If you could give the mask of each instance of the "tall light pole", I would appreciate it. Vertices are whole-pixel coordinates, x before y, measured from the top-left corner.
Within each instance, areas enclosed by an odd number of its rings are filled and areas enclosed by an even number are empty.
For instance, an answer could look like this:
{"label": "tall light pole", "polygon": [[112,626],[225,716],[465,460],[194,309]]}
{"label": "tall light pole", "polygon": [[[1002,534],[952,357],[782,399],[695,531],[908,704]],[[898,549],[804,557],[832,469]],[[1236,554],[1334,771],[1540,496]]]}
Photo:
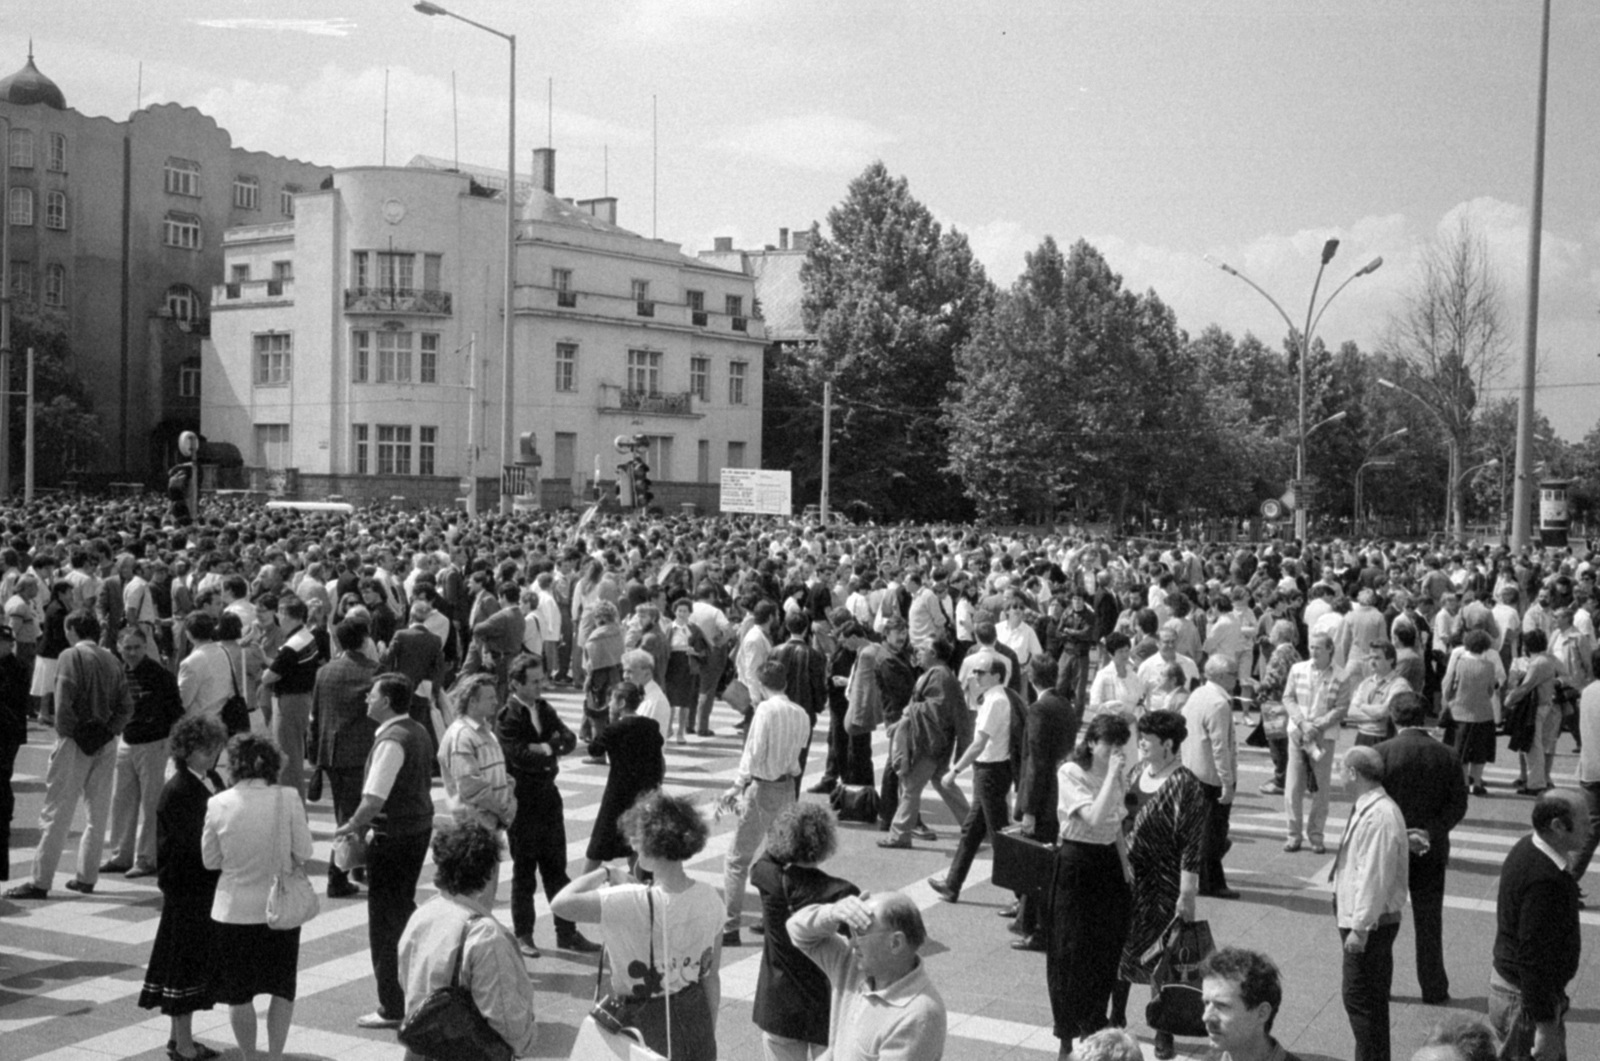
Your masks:
{"label": "tall light pole", "polygon": [[1376,382],[1381,386],[1408,396],[1433,413],[1443,427],[1447,444],[1448,466],[1445,529],[1453,532],[1456,538],[1462,537],[1462,520],[1457,497],[1457,485],[1459,477],[1460,454],[1455,435],[1448,421],[1438,409],[1415,392],[1388,379],[1379,377]]}
{"label": "tall light pole", "polygon": [[424,15],[450,17],[501,38],[509,44],[508,149],[506,188],[506,222],[505,253],[502,399],[503,407],[501,450],[502,463],[500,514],[504,517],[512,512],[512,498],[506,483],[506,471],[512,466],[515,446],[513,388],[514,317],[513,312],[516,223],[515,185],[516,37],[455,13],[427,0],[418,0],[413,8]]}
{"label": "tall light pole", "polygon": [[11,497],[11,452],[10,445],[12,357],[11,340],[11,287],[9,237],[10,221],[10,188],[9,181],[11,125],[9,118],[0,117],[0,122],[4,127],[3,155],[0,159],[0,500]]}
{"label": "tall light pole", "polygon": [[[1500,458],[1493,458],[1472,466],[1460,472],[1454,488],[1459,492],[1462,484],[1470,474],[1480,470],[1499,467],[1501,463]],[[1459,538],[1463,537],[1463,528],[1459,519],[1456,528],[1456,536]]]}
{"label": "tall light pole", "polygon": [[[1323,303],[1320,310],[1316,307],[1317,295],[1325,268],[1332,260],[1341,242],[1337,239],[1328,239],[1323,247],[1318,271],[1307,307],[1305,327],[1300,332],[1300,348],[1298,362],[1298,422],[1296,456],[1296,481],[1303,482],[1306,475],[1306,440],[1310,433],[1306,424],[1307,386],[1307,365],[1315,327],[1330,304],[1355,279],[1373,272],[1382,266],[1383,258],[1377,257],[1347,278]],[[1207,255],[1206,260],[1223,271],[1242,280],[1264,297],[1278,312],[1287,325],[1291,338],[1297,333],[1296,325],[1279,303],[1255,282],[1233,267]],[[1295,536],[1302,544],[1306,538],[1307,516],[1306,507],[1297,496],[1295,508]]]}
{"label": "tall light pole", "polygon": [[1532,536],[1534,417],[1537,329],[1539,298],[1544,156],[1549,56],[1550,0],[1544,0],[1543,10],[1536,126],[1535,162],[1530,224],[1527,300],[1521,390],[1519,405],[1513,511],[1511,525],[1511,548],[1519,550],[1529,543]]}
{"label": "tall light pole", "polygon": [[[1353,529],[1355,536],[1359,537],[1364,522],[1363,510],[1362,474],[1368,466],[1380,466],[1373,455],[1387,443],[1408,433],[1409,429],[1402,427],[1383,436],[1367,450],[1355,474],[1354,491]],[[1392,463],[1393,458],[1385,458]]]}

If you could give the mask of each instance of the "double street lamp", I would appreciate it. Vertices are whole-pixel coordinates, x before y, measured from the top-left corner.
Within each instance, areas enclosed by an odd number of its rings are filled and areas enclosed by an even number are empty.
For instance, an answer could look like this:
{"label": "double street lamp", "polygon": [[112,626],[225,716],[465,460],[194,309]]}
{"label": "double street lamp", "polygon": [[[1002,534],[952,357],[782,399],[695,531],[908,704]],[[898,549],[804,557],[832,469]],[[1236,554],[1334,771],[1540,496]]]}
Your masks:
{"label": "double street lamp", "polygon": [[1439,421],[1444,430],[1448,456],[1448,468],[1445,527],[1459,539],[1463,534],[1462,518],[1458,502],[1458,483],[1463,474],[1459,471],[1460,455],[1455,434],[1446,418],[1436,407],[1414,391],[1388,379],[1379,377],[1376,382],[1381,386],[1408,396],[1429,410]]}
{"label": "double street lamp", "polygon": [[[1377,257],[1350,276],[1317,308],[1317,296],[1324,270],[1335,255],[1340,243],[1339,239],[1328,239],[1324,245],[1318,271],[1307,307],[1305,328],[1300,333],[1298,375],[1298,423],[1296,457],[1296,480],[1303,485],[1306,475],[1306,440],[1311,433],[1306,424],[1307,390],[1307,365],[1315,328],[1322,315],[1335,298],[1356,278],[1372,273],[1382,266],[1383,258]],[[1246,283],[1264,297],[1283,318],[1292,338],[1296,333],[1296,325],[1279,303],[1260,286],[1235,268],[1208,255],[1205,260]],[[1307,516],[1306,507],[1297,495],[1295,509],[1295,536],[1302,542],[1306,540]]]}
{"label": "double street lamp", "polygon": [[1356,538],[1360,535],[1364,522],[1363,477],[1364,469],[1370,467],[1388,467],[1393,465],[1395,461],[1394,457],[1378,458],[1372,456],[1387,443],[1408,433],[1410,429],[1403,427],[1382,436],[1367,451],[1355,474],[1354,491],[1353,531]]}
{"label": "double street lamp", "polygon": [[[508,143],[506,186],[506,233],[505,240],[502,405],[501,472],[500,513],[504,517],[512,512],[512,499],[507,478],[515,455],[513,389],[514,309],[513,305],[516,226],[515,153],[516,37],[455,13],[427,0],[418,0],[413,6],[416,11],[429,16],[447,16],[501,38],[509,44]],[[469,439],[469,445],[475,445],[475,439]],[[476,482],[470,490],[475,494]]]}

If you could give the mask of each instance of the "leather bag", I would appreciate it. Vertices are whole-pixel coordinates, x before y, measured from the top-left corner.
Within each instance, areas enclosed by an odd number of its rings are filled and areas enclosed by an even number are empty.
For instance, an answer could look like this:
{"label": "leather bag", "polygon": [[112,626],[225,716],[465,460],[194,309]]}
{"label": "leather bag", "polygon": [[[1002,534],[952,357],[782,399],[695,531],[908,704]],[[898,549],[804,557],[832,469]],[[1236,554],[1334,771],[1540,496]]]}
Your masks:
{"label": "leather bag", "polygon": [[833,789],[830,795],[830,803],[839,821],[874,823],[878,821],[879,799],[877,791],[872,785],[852,785],[839,782]]}
{"label": "leather bag", "polygon": [[1023,834],[1021,826],[1003,829],[993,837],[993,859],[992,882],[995,886],[1009,891],[1026,894],[1038,894],[1048,890],[1051,885],[1056,852],[1053,846]]}
{"label": "leather bag", "polygon": [[[302,864],[294,858],[291,851],[285,853],[286,868],[281,865],[270,887],[267,900],[266,915],[269,927],[276,930],[290,930],[298,928],[315,917],[320,909],[320,902]],[[273,850],[277,851],[285,805],[282,797],[288,794],[288,789],[280,788],[273,837]]]}
{"label": "leather bag", "polygon": [[1215,946],[1209,924],[1205,920],[1186,921],[1175,917],[1156,944],[1162,950],[1151,977],[1151,997],[1146,1008],[1146,1022],[1151,1029],[1177,1036],[1206,1037],[1200,969],[1202,962],[1214,952]]}
{"label": "leather bag", "polygon": [[425,998],[419,1007],[403,1019],[397,1034],[399,1042],[412,1052],[435,1061],[511,1061],[514,1056],[511,1046],[489,1025],[476,1004],[470,987],[461,985],[460,977],[470,925],[482,915],[474,915],[463,927],[449,985],[437,989]]}

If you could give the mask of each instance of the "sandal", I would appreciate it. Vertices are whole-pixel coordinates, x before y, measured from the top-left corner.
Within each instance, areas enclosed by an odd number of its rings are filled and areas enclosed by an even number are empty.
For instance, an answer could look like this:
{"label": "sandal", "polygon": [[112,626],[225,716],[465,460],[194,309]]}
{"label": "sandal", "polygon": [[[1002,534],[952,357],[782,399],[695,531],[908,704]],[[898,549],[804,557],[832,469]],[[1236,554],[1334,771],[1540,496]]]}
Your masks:
{"label": "sandal", "polygon": [[175,1040],[169,1040],[166,1051],[169,1061],[212,1061],[221,1056],[220,1052],[196,1040],[193,1044],[196,1053],[190,1055],[186,1055],[180,1052],[176,1045]]}

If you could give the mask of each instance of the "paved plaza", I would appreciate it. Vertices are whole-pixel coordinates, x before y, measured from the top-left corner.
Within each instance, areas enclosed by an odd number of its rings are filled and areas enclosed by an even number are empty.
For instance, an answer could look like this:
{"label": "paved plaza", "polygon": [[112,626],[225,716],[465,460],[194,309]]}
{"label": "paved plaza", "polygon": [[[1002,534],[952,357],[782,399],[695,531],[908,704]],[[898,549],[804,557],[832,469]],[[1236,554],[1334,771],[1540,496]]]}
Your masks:
{"label": "paved plaza", "polygon": [[[75,842],[70,840],[48,902],[0,901],[0,1061],[96,1061],[164,1058],[168,1019],[135,1005],[162,904],[154,880],[103,876],[93,896],[80,896],[63,888],[74,870]],[[956,830],[936,797],[923,806],[940,839],[910,851],[881,851],[875,827],[842,826],[840,851],[825,867],[871,891],[899,888],[924,909],[931,940],[923,954],[949,1008],[950,1061],[1054,1058],[1043,954],[1016,952],[996,912],[1008,897],[987,883],[990,863],[980,856],[958,905],[939,902],[925,881],[950,861]],[[1275,1031],[1286,1045],[1308,1061],[1350,1058],[1349,1030],[1339,997],[1339,945],[1325,883],[1334,854],[1283,853],[1279,799],[1255,794],[1271,770],[1264,752],[1243,748],[1244,770],[1227,867],[1240,901],[1200,900],[1218,943],[1253,947],[1271,953],[1285,971],[1287,997]],[[325,902],[322,914],[302,930],[299,995],[287,1051],[291,1057],[364,1061],[398,1061],[402,1053],[391,1032],[358,1031],[353,1020],[374,1008],[363,899]],[[1473,799],[1466,819],[1454,833],[1445,918],[1446,954],[1455,1008],[1482,1013],[1494,928],[1494,902],[1500,862],[1526,828],[1531,801],[1510,794],[1514,767],[1504,750],[1488,774],[1492,795]],[[537,940],[545,954],[527,963],[537,991],[541,1031],[539,1058],[566,1058],[595,986],[595,960],[555,950],[552,925],[541,893]],[[760,1037],[750,1019],[761,937],[746,932],[744,947],[725,949],[718,1039],[721,1057],[735,1061],[760,1058]],[[740,751],[730,712],[719,706],[716,736],[666,748],[668,789],[708,801],[731,781]],[[16,767],[18,802],[9,867],[14,882],[29,874],[50,734],[35,726]],[[1600,1010],[1594,1003],[1596,953],[1600,953],[1600,913],[1583,913],[1584,965],[1572,987],[1569,1042],[1572,1059],[1600,1057]],[[1397,946],[1393,1042],[1397,1058],[1408,1058],[1442,1009],[1419,1004],[1409,913]],[[583,765],[575,755],[565,760],[560,780],[568,812],[569,857],[578,868],[605,781],[605,767]],[[725,817],[690,872],[718,887],[733,822]],[[236,1058],[224,1006],[195,1017],[196,1036]],[[327,797],[309,807],[318,860],[326,859],[334,825]],[[557,690],[549,699],[575,730],[582,714],[577,696]],[[1149,1033],[1141,1021],[1146,989],[1135,988],[1129,1015],[1150,1056]],[[1330,847],[1341,833],[1348,802],[1337,793],[1328,829]],[[805,783],[816,781],[826,751],[819,730]],[[1204,1041],[1179,1040],[1179,1056],[1208,1057]],[[1557,773],[1569,777],[1576,760],[1565,737]],[[425,869],[419,901],[431,893],[431,870]],[[510,887],[507,862],[500,891],[502,905]],[[755,918],[754,890],[746,900],[747,921]]]}

